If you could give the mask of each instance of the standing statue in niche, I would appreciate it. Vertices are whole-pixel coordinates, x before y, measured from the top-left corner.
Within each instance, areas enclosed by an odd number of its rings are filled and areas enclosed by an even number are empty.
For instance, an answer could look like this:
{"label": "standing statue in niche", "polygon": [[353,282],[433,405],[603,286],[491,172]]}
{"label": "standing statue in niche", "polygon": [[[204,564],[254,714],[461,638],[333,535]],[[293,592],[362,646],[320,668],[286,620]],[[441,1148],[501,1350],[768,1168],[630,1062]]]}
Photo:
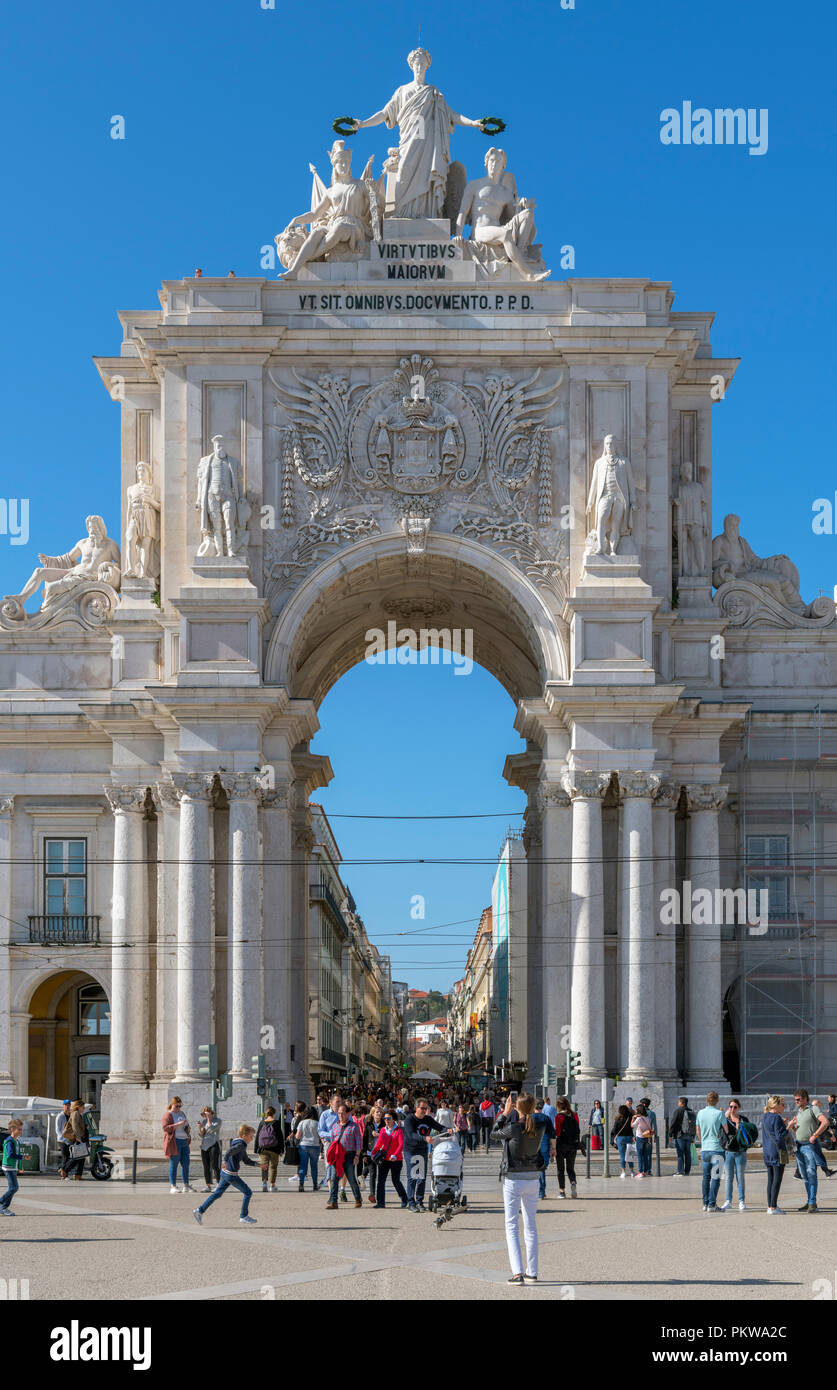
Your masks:
{"label": "standing statue in niche", "polygon": [[126,578],[159,579],[159,558],[158,553],[160,500],[153,486],[151,465],[141,460],[136,463],[136,483],[127,488],[127,513],[126,536],[128,565],[124,573]]}
{"label": "standing statue in niche", "polygon": [[806,615],[808,607],[801,598],[799,573],[790,558],[782,554],[764,558],[759,558],[739,532],[740,518],[734,514],[725,516],[723,533],[712,540],[712,581],[717,588],[735,579],[744,580],[762,589],[792,612]]}
{"label": "standing statue in niche", "polygon": [[18,595],[8,597],[5,602],[15,601],[19,609],[43,582],[44,588],[42,609],[48,608],[60,595],[68,590],[98,581],[118,590],[120,586],[121,576],[120,570],[121,558],[118,544],[108,537],[105,522],[101,516],[91,515],[86,518],[87,535],[76,544],[71,551],[59,556],[38,555],[40,563]]}
{"label": "standing statue in niche", "polygon": [[539,255],[531,250],[536,232],[533,200],[517,197],[515,178],[508,169],[505,151],[491,147],[485,157],[486,176],[471,181],[465,186],[456,227],[457,237],[462,239],[466,225],[472,226],[471,240],[461,240],[463,250],[489,269],[510,262],[525,280],[540,280],[549,275]]}
{"label": "standing statue in niche", "polygon": [[591,527],[585,551],[586,555],[616,555],[621,541],[633,531],[635,492],[630,461],[615,452],[613,434],[607,434],[604,439],[602,456],[595,463],[587,500],[588,523]]}
{"label": "standing statue in niche", "polygon": [[413,80],[397,89],[386,106],[365,120],[353,119],[354,131],[385,123],[388,128],[399,127],[399,153],[397,170],[394,177],[394,216],[404,218],[440,218],[442,214],[450,165],[449,146],[450,135],[456,125],[483,129],[483,120],[468,118],[453,111],[440,91],[426,82],[426,73],[432,61],[431,55],[419,46],[408,55],[407,61],[413,73]]}
{"label": "standing statue in niche", "polygon": [[693,476],[692,463],[687,461],[682,464],[680,472],[680,490],[673,502],[677,510],[679,567],[681,577],[703,577],[706,572],[706,540],[708,533],[708,512],[703,486]]}
{"label": "standing statue in niche", "polygon": [[213,545],[216,556],[238,556],[246,544],[246,526],[250,513],[250,507],[242,491],[237,463],[223,449],[223,436],[217,435],[212,438],[213,453],[200,458],[197,474],[197,495],[194,507],[200,511],[201,542],[197,552],[198,558],[208,555]]}

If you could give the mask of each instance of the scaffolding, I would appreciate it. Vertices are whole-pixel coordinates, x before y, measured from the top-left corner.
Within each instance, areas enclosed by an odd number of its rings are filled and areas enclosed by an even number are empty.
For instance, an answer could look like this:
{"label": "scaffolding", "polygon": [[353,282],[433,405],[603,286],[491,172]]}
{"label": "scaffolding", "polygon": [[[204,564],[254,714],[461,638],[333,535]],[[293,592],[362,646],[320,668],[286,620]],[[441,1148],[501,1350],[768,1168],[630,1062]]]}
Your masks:
{"label": "scaffolding", "polygon": [[788,1093],[801,1084],[813,1094],[834,1089],[837,1076],[837,735],[837,712],[824,713],[819,703],[803,709],[761,710],[750,712],[733,763],[732,785],[738,796],[738,839],[734,861],[734,884],[727,868],[728,885],[767,890],[767,926],[740,924],[724,930],[728,977],[733,979],[727,997],[738,1053],[738,1083],[743,1094]]}

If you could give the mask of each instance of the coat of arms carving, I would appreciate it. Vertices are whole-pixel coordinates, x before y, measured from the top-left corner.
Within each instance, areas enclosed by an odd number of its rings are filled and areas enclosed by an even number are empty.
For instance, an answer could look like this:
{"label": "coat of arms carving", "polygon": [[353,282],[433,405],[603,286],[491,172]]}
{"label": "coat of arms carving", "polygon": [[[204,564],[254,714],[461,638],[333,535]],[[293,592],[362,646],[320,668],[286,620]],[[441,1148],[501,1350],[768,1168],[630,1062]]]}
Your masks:
{"label": "coat of arms carving", "polygon": [[441,382],[432,359],[415,354],[402,360],[390,379],[373,387],[362,400],[350,432],[350,457],[355,474],[366,487],[390,489],[411,496],[429,495],[447,487],[459,489],[469,486],[476,478],[482,460],[482,429],[472,402],[455,383]]}

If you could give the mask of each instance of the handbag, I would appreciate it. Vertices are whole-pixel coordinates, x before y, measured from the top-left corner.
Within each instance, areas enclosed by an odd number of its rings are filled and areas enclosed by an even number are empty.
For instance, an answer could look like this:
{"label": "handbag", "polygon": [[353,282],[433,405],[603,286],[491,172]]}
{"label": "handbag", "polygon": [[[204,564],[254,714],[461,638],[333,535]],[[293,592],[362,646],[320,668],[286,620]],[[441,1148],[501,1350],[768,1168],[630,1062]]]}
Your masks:
{"label": "handbag", "polygon": [[300,1152],[298,1143],[295,1136],[289,1135],[286,1140],[282,1163],[286,1166],[298,1167],[300,1159]]}
{"label": "handbag", "polygon": [[84,1158],[89,1156],[89,1145],[85,1142],[73,1142],[70,1146],[70,1153],[72,1159]]}
{"label": "handbag", "polygon": [[632,1141],[626,1146],[626,1162],[637,1164],[638,1160],[636,1143]]}

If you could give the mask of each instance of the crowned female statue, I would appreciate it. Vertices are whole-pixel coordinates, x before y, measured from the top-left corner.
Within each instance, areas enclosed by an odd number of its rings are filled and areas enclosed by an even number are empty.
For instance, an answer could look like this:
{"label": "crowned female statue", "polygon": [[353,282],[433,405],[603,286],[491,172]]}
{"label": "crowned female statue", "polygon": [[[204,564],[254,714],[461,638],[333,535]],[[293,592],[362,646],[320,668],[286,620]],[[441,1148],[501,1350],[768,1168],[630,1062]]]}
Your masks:
{"label": "crowned female statue", "polygon": [[439,90],[426,82],[426,73],[432,61],[431,55],[419,46],[408,55],[408,64],[413,72],[413,81],[399,87],[385,107],[368,118],[354,121],[355,131],[385,122],[388,128],[399,127],[399,148],[397,172],[395,176],[395,217],[420,218],[437,218],[442,215],[449,167],[449,138],[455,126],[460,125],[483,129],[481,120],[468,118],[453,111]]}

